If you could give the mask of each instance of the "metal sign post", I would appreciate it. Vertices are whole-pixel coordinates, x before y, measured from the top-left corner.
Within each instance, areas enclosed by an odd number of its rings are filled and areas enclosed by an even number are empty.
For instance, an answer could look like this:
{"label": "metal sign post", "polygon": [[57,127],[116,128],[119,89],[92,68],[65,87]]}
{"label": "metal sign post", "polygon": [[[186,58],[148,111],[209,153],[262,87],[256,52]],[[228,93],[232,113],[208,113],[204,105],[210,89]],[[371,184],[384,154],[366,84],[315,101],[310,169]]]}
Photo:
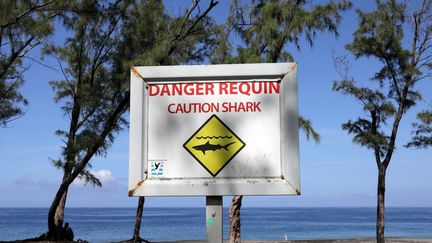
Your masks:
{"label": "metal sign post", "polygon": [[206,243],[223,243],[223,203],[222,196],[207,196],[206,199]]}

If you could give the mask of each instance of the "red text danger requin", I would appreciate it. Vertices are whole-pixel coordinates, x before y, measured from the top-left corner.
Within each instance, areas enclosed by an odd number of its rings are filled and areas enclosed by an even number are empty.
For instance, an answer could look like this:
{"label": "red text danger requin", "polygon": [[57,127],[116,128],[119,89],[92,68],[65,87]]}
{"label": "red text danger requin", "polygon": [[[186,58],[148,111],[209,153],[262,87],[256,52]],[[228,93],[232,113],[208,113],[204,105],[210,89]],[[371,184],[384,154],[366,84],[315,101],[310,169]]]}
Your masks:
{"label": "red text danger requin", "polygon": [[[208,83],[187,83],[165,84],[151,84],[149,87],[149,96],[200,96],[223,95],[242,95],[246,96],[262,94],[279,94],[280,86],[280,82],[260,82],[230,82]],[[169,113],[204,113],[227,112],[261,112],[261,102],[251,101],[243,102],[230,102],[212,103],[208,102],[200,103],[170,103],[167,108]]]}

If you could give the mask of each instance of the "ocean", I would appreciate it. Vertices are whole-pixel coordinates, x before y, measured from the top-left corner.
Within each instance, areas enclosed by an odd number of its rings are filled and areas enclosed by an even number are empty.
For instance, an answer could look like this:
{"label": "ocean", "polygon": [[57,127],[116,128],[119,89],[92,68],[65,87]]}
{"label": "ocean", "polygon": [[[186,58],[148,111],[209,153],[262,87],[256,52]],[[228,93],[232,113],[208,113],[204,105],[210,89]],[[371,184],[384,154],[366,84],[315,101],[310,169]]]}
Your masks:
{"label": "ocean", "polygon": [[[315,239],[337,239],[375,236],[375,208],[352,208],[348,207],[336,208],[319,208],[305,207],[303,208],[243,208],[241,212],[242,219],[241,231],[242,239],[274,240]],[[65,222],[69,222],[74,231],[75,239],[81,239],[93,242],[109,242],[130,239],[132,235],[135,217],[135,208],[66,208]],[[194,240],[205,239],[205,208],[144,208],[144,213],[141,232],[142,237],[151,241],[174,240]],[[46,231],[47,208],[0,208],[0,241],[14,240],[35,237]],[[386,211],[386,226],[385,231],[387,237],[407,237],[432,238],[432,207],[422,208],[404,208],[388,207]],[[224,238],[228,237],[228,208],[224,208]]]}

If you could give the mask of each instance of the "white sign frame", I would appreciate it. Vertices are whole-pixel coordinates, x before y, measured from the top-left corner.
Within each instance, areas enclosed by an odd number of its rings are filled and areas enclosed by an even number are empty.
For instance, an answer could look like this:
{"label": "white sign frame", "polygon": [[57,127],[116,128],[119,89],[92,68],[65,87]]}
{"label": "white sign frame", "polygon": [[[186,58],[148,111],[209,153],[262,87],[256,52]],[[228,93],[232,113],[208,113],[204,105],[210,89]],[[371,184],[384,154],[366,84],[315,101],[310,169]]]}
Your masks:
{"label": "white sign frame", "polygon": [[[140,66],[131,68],[130,99],[130,128],[129,161],[129,196],[212,196],[235,195],[300,195],[300,177],[298,119],[298,102],[297,63],[273,63],[271,64],[232,64],[210,65],[168,66]],[[185,81],[208,81],[211,80],[281,80],[279,99],[280,124],[281,174],[279,178],[238,178],[234,179],[218,178],[168,178],[157,180],[149,180],[147,175],[148,161],[148,139],[146,135],[148,130],[148,107],[149,98],[145,91],[146,87],[149,83],[178,82]]]}

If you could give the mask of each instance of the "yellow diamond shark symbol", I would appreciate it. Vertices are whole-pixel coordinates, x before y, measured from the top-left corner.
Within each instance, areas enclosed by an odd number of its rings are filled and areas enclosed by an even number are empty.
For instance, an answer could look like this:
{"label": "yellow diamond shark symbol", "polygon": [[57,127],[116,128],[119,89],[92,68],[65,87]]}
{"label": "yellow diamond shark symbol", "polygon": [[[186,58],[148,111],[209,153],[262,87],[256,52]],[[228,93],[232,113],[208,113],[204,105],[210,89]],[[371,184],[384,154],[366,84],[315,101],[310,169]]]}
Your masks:
{"label": "yellow diamond shark symbol", "polygon": [[184,143],[183,147],[214,177],[245,147],[245,143],[226,125],[215,115],[213,115]]}

